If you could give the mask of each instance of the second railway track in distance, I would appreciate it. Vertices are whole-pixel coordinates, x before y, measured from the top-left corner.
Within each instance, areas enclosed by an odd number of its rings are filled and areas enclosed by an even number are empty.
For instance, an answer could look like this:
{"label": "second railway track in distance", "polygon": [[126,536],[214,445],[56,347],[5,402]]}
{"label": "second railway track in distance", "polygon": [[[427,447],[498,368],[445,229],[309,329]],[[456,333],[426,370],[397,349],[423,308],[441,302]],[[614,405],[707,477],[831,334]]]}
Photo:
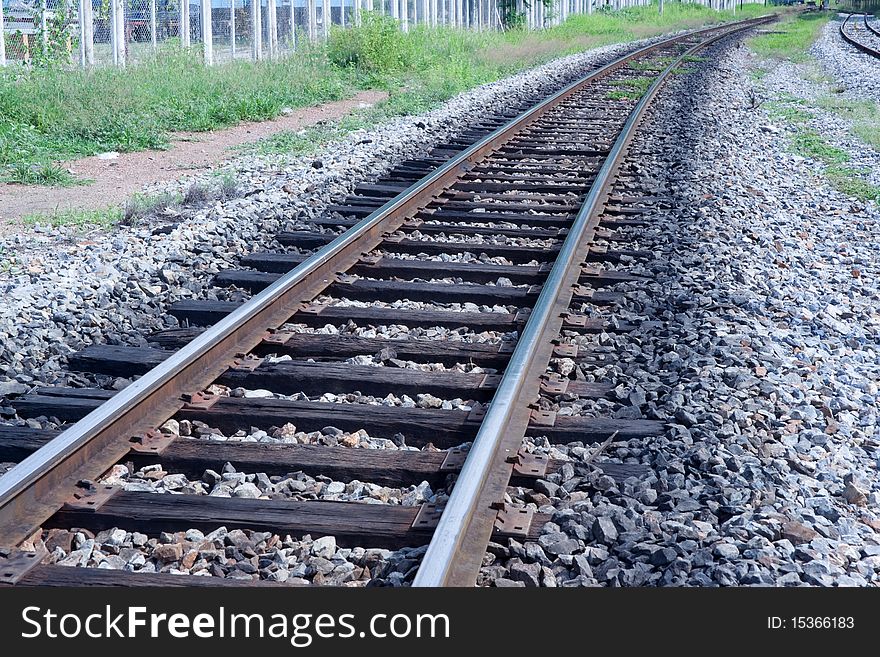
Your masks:
{"label": "second railway track in distance", "polygon": [[849,14],[839,28],[841,36],[846,42],[864,53],[880,59],[880,23],[869,21],[868,14],[860,16],[856,14]]}
{"label": "second railway track in distance", "polygon": [[[628,246],[626,228],[638,228],[651,197],[611,194],[638,123],[661,85],[708,45],[740,34],[771,19],[762,18],[676,36],[635,51],[597,70],[511,119],[490,117],[470,132],[470,141],[437,146],[426,158],[403,162],[381,181],[364,185],[309,230],[282,232],[276,240],[290,249],[254,253],[242,259],[242,269],[222,272],[216,283],[248,289],[255,294],[247,302],[186,301],[169,309],[184,327],[155,335],[152,348],[93,346],[70,358],[72,370],[142,377],[120,392],[78,388],[43,388],[11,401],[20,418],[53,418],[64,424],[61,431],[0,425],[0,460],[18,462],[0,481],[0,581],[15,585],[258,585],[277,567],[259,558],[282,537],[334,537],[317,550],[332,567],[335,550],[416,548],[395,580],[422,586],[474,585],[489,541],[536,539],[550,516],[531,506],[504,503],[508,485],[532,486],[565,465],[524,449],[523,437],[538,436],[557,443],[591,442],[663,433],[662,421],[559,416],[549,408],[554,397],[595,398],[609,394],[611,385],[565,377],[548,369],[552,358],[587,358],[564,334],[628,330],[626,322],[601,319],[572,309],[615,305],[614,284],[637,279],[626,272],[625,262],[642,254]],[[129,567],[73,568],[55,564],[40,540],[64,535],[71,550],[86,536],[116,529],[121,543],[133,540],[174,557],[192,555],[190,567],[212,577],[181,576]],[[122,466],[198,478],[208,470],[222,480],[247,477],[254,495],[236,497],[125,489],[106,476]],[[415,497],[396,505],[367,497],[377,487],[410,487],[424,482],[436,492],[432,504]],[[289,472],[322,478],[350,496],[344,501],[313,499]],[[382,570],[381,556],[347,578],[321,577],[334,583],[365,582]],[[296,540],[286,554],[296,562]]]}

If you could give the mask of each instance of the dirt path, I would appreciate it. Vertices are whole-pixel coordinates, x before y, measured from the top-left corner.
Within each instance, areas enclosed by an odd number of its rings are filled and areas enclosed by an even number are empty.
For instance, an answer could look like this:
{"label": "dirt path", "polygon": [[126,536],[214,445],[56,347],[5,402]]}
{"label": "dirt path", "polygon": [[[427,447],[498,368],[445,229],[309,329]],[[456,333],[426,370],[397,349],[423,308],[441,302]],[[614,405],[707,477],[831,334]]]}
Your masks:
{"label": "dirt path", "polygon": [[147,151],[120,154],[116,159],[109,160],[90,157],[65,163],[76,177],[95,180],[92,184],[67,188],[59,188],[0,183],[0,234],[14,228],[21,217],[33,213],[51,213],[57,210],[76,209],[97,209],[120,204],[149,184],[175,179],[194,171],[208,168],[230,158],[229,147],[257,140],[285,130],[297,130],[323,120],[339,118],[357,108],[378,102],[387,97],[387,93],[378,91],[362,91],[349,99],[301,109],[272,121],[243,123],[228,129],[205,133],[178,133],[167,151]]}

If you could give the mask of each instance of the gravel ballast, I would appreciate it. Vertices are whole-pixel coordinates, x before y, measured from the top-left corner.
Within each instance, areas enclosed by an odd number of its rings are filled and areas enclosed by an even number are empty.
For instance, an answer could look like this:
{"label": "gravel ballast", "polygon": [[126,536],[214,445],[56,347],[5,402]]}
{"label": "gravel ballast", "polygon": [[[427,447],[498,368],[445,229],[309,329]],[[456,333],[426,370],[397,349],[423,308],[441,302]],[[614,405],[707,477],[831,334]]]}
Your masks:
{"label": "gravel ballast", "polygon": [[[818,60],[822,67],[845,87],[847,95],[880,101],[880,59],[874,57],[857,49],[843,40],[839,31],[845,15],[838,15],[823,27],[819,37],[810,52]],[[875,28],[880,29],[880,21],[875,20],[871,22]],[[875,38],[873,47],[877,48],[880,38]],[[850,23],[856,20],[861,21],[861,16],[852,18]]]}
{"label": "gravel ballast", "polygon": [[[651,277],[647,284],[617,286],[627,299],[614,316],[643,324],[636,332],[573,339],[595,354],[611,355],[604,363],[580,365],[583,375],[616,384],[613,401],[556,403],[576,414],[658,419],[669,423],[663,437],[614,442],[589,466],[595,445],[550,446],[535,440],[532,449],[572,462],[533,491],[511,490],[511,500],[554,514],[536,542],[492,544],[479,583],[498,586],[866,586],[880,581],[878,383],[880,368],[877,261],[880,212],[875,204],[844,197],[828,185],[821,165],[791,153],[783,126],[754,104],[753,59],[744,47],[733,47],[702,74],[682,77],[673,84],[694,91],[686,102],[664,94],[654,109],[655,121],[635,140],[634,151],[641,152],[640,173],[671,197],[671,210],[658,210],[646,217],[652,225],[637,231],[640,245],[656,255],[627,269]],[[648,465],[649,474],[618,481],[602,473],[602,462]]]}
{"label": "gravel ballast", "polygon": [[[303,223],[320,215],[327,206],[344,198],[358,182],[375,178],[406,158],[415,157],[496,111],[503,111],[528,99],[537,99],[566,82],[639,45],[647,45],[657,38],[610,46],[558,59],[545,65],[459,95],[438,109],[422,115],[397,119],[371,130],[361,130],[311,156],[298,158],[282,156],[242,158],[235,163],[240,198],[214,202],[208,207],[168,219],[160,232],[153,225],[85,234],[70,228],[46,228],[0,239],[0,288],[7,302],[0,311],[0,395],[18,394],[39,383],[53,384],[78,383],[64,372],[65,357],[91,343],[143,344],[143,335],[176,324],[164,311],[172,302],[190,298],[240,299],[243,295],[211,287],[212,278],[219,270],[232,267],[247,253],[273,247],[273,236],[282,228]],[[193,182],[213,180],[208,176],[148,190],[157,194],[180,191]]]}
{"label": "gravel ballast", "polygon": [[[632,150],[640,154],[639,174],[672,201],[647,216],[650,226],[631,229],[634,244],[655,256],[619,266],[649,279],[647,283],[617,285],[625,300],[619,307],[575,309],[637,323],[635,332],[566,337],[588,353],[607,357],[600,362],[554,359],[551,368],[560,373],[614,384],[614,394],[606,400],[554,399],[559,414],[663,420],[668,428],[662,437],[613,442],[598,455],[593,444],[552,445],[540,438],[527,440],[527,448],[569,463],[532,489],[509,489],[509,501],[553,514],[537,542],[490,544],[478,584],[488,586],[679,586],[777,585],[864,586],[880,582],[880,434],[877,429],[880,367],[877,261],[880,212],[875,204],[844,197],[826,183],[823,165],[790,153],[788,127],[752,102],[767,90],[749,78],[756,63],[743,46],[715,47],[696,73],[679,75],[661,95]],[[2,392],[21,394],[38,380],[63,383],[63,355],[92,340],[130,341],[163,324],[161,312],[167,302],[187,296],[205,297],[212,272],[229,265],[289,219],[301,220],[350,187],[351,157],[364,169],[421,147],[409,133],[421,117],[376,130],[385,136],[359,152],[349,143],[321,158],[321,169],[303,162],[280,174],[274,167],[259,175],[266,191],[191,216],[167,236],[124,230],[97,241],[88,263],[61,276],[61,262],[75,263],[75,256],[37,247],[23,265],[33,272],[8,275],[8,289],[33,326],[8,323]],[[318,584],[405,584],[411,580],[424,548],[394,551],[338,547],[332,537],[300,539],[224,528],[149,536],[116,528],[99,533],[55,531],[44,535],[54,561],[63,565]],[[446,492],[421,485],[392,489],[293,473],[281,478],[226,469],[195,480],[151,467],[132,472],[123,467],[110,472],[112,482],[144,492],[291,499],[330,499],[405,505],[442,500]],[[359,448],[403,448],[377,442],[364,432],[298,432],[294,426],[227,437],[179,424],[166,430],[195,438],[344,445]],[[505,87],[490,85],[449,103],[466,117],[482,92],[503,103]],[[625,479],[604,474],[602,463],[638,464],[646,474]],[[433,405],[434,400],[363,398],[356,403]],[[288,194],[280,183],[289,184],[315,185],[315,192]],[[855,147],[846,130],[838,133],[840,149]],[[445,130],[435,111],[429,116],[438,135]],[[202,275],[191,281],[182,272],[195,265]],[[692,93],[685,101],[670,92],[684,87]],[[396,327],[378,327],[379,335],[398,335]],[[331,326],[317,331],[375,331]],[[244,217],[242,236],[232,218]],[[526,86],[538,78],[517,78]]]}

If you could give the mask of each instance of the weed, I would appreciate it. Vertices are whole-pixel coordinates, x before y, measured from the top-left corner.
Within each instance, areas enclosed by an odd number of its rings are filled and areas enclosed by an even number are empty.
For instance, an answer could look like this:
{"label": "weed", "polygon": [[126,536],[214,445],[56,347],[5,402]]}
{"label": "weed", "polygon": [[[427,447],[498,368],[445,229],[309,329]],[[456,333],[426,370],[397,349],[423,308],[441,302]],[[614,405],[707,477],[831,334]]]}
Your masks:
{"label": "weed", "polygon": [[662,71],[666,66],[656,61],[648,61],[646,62],[634,62],[629,64],[629,68],[637,70],[650,71]]}
{"label": "weed", "polygon": [[198,182],[194,182],[186,187],[184,191],[181,203],[185,206],[201,205],[211,200],[214,196],[210,188],[205,184]]}
{"label": "weed", "polygon": [[642,94],[629,91],[616,90],[605,93],[605,99],[616,100],[638,100]]}
{"label": "weed", "polygon": [[245,120],[273,119],[285,107],[302,107],[348,96],[358,84],[351,73],[331,66],[323,55],[305,52],[293,57],[269,62],[238,61],[214,67],[204,67],[195,53],[164,48],[152,58],[126,68],[103,67],[90,70],[63,70],[55,68],[36,68],[23,72],[0,68],[0,169],[19,163],[32,164],[92,155],[105,151],[131,151],[166,147],[171,131],[201,131],[220,128]]}
{"label": "weed", "polygon": [[402,70],[416,53],[409,52],[412,46],[412,39],[407,39],[399,27],[397,20],[390,16],[366,12],[359,27],[355,29],[333,28],[331,32],[327,48],[327,56],[331,63],[343,67],[354,67],[370,74],[380,74]]}
{"label": "weed", "polygon": [[125,68],[104,67],[91,70],[61,70],[58,66],[24,71],[0,68],[0,177],[10,165],[54,162],[113,150],[122,152],[166,147],[172,131],[211,131],[243,121],[273,119],[284,107],[302,107],[345,97],[358,88],[382,88],[392,93],[386,102],[331,130],[279,136],[254,147],[261,152],[299,152],[314,148],[316,141],[335,139],[351,131],[390,117],[428,110],[458,93],[567,54],[595,47],[768,12],[762,4],[748,4],[736,12],[718,12],[696,3],[667,3],[661,16],[653,5],[573,16],[560,25],[539,31],[484,32],[415,26],[405,34],[395,27],[392,19],[363,12],[361,26],[331,33],[328,43],[304,47],[289,57],[259,62],[237,61],[205,68],[194,50],[182,50],[170,42],[152,57]]}
{"label": "weed", "polygon": [[802,156],[818,160],[827,164],[840,164],[850,160],[849,154],[845,151],[839,148],[829,145],[818,133],[811,129],[806,128],[798,131],[793,139],[793,151]]}
{"label": "weed", "polygon": [[797,62],[804,62],[809,60],[808,49],[817,38],[820,30],[831,17],[831,12],[804,13],[790,14],[771,32],[759,35],[749,40],[750,47],[762,57],[781,59]]}
{"label": "weed", "polygon": [[7,166],[4,174],[0,175],[0,181],[5,182],[33,185],[65,187],[86,184],[90,181],[77,179],[65,169],[50,162],[35,163],[21,162],[16,162]]}
{"label": "weed", "polygon": [[122,215],[119,223],[126,226],[132,226],[149,217],[157,215],[168,209],[180,205],[182,198],[179,194],[166,193],[157,195],[135,194],[125,203],[122,209]]}
{"label": "weed", "polygon": [[785,103],[775,101],[767,103],[768,111],[771,117],[789,122],[795,124],[800,124],[805,123],[812,119],[813,115],[807,111],[796,107],[792,107]]}
{"label": "weed", "polygon": [[880,149],[880,105],[870,100],[856,100],[838,96],[824,96],[817,100],[818,106],[824,109],[837,114],[852,122],[852,132],[860,139],[875,148]]}
{"label": "weed", "polygon": [[613,100],[638,100],[651,86],[654,82],[654,78],[644,77],[634,77],[610,81],[611,86],[622,87],[622,89],[611,91],[605,94],[605,98]]}
{"label": "weed", "polygon": [[217,197],[221,200],[229,200],[240,196],[240,189],[234,173],[226,171],[218,174],[217,191]]}
{"label": "weed", "polygon": [[55,227],[65,226],[70,227],[95,227],[108,228],[119,222],[122,217],[122,211],[116,207],[109,207],[104,209],[92,210],[75,209],[57,210],[51,213],[36,213],[28,215],[22,218],[23,225],[31,227],[41,225]]}
{"label": "weed", "polygon": [[830,84],[835,82],[835,79],[823,71],[816,62],[812,62],[802,67],[803,76],[806,80],[822,84]]}
{"label": "weed", "polygon": [[826,174],[834,187],[842,193],[848,196],[857,198],[864,201],[872,200],[876,202],[880,202],[880,187],[872,184],[863,179],[859,174],[864,173],[848,167],[830,166],[826,170]]}

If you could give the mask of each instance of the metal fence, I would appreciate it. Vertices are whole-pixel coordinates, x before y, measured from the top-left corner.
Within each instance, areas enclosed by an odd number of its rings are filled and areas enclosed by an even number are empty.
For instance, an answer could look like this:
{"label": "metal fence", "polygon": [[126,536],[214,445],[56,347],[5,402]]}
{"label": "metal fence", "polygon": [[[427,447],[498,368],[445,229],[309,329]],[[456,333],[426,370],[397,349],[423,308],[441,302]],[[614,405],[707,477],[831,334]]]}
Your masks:
{"label": "metal fence", "polygon": [[[344,27],[358,24],[364,10],[393,16],[404,31],[417,24],[481,30],[501,29],[513,14],[531,30],[559,24],[572,14],[589,13],[606,5],[615,9],[648,4],[649,0],[417,0],[0,0],[0,66],[15,63],[27,65],[49,60],[79,66],[113,65],[122,66],[152,56],[159,47],[199,48],[207,64],[238,59],[273,58],[292,51],[306,43],[328,38],[330,24]],[[701,2],[716,9],[731,8],[736,0],[705,0]]]}

